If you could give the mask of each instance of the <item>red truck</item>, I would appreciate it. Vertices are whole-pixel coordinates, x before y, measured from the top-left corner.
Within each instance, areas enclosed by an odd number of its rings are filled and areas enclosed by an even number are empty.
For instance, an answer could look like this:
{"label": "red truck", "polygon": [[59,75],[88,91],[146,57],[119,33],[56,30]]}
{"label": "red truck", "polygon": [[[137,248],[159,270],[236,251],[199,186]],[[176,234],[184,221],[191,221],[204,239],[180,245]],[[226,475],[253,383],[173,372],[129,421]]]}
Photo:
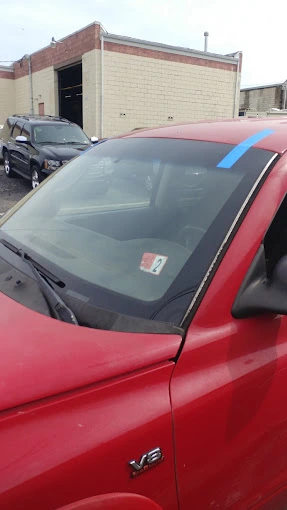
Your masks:
{"label": "red truck", "polygon": [[[270,118],[177,125],[133,133],[95,146],[57,171],[0,220],[0,449],[0,510],[164,510],[247,509],[282,510],[287,508],[287,295],[287,120]],[[153,172],[153,188],[144,187],[144,179],[128,178],[136,167],[138,175]],[[96,186],[101,181],[107,176],[108,187]]]}

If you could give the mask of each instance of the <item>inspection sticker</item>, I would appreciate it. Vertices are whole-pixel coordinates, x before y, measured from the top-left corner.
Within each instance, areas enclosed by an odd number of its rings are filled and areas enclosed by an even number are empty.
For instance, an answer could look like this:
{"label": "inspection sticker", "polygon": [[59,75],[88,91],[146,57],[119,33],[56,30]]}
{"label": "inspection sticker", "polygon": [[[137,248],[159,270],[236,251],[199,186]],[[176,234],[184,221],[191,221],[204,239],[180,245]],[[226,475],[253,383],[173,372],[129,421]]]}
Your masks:
{"label": "inspection sticker", "polygon": [[155,275],[159,275],[161,272],[169,257],[161,255],[152,253],[144,253],[142,257],[141,263],[139,267],[142,271],[150,273]]}

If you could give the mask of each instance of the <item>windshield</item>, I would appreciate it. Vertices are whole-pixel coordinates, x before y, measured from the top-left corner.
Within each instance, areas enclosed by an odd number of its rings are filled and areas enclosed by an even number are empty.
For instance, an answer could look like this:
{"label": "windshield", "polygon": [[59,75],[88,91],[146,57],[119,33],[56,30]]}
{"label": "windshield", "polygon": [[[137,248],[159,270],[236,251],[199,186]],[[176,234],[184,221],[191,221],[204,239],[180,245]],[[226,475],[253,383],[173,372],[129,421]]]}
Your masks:
{"label": "windshield", "polygon": [[90,140],[88,138],[79,126],[70,124],[59,123],[51,124],[46,123],[46,124],[37,125],[33,127],[33,139],[35,143],[44,144],[75,144],[86,145],[90,144]]}
{"label": "windshield", "polygon": [[66,165],[42,186],[1,228],[1,235],[9,239],[12,244],[21,248],[65,283],[64,294],[80,298],[83,302],[115,312],[148,319],[154,319],[179,325],[191,300],[243,203],[261,172],[273,155],[267,151],[251,148],[228,168],[221,168],[219,164],[232,149],[231,145],[181,140],[127,138],[107,141],[86,152]]}

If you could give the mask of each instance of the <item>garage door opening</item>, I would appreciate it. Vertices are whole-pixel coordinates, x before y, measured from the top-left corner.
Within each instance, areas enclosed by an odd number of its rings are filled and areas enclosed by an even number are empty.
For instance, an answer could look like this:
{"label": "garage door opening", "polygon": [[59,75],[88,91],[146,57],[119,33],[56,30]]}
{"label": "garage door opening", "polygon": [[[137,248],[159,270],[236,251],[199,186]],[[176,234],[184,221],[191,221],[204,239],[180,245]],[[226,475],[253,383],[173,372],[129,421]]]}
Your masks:
{"label": "garage door opening", "polygon": [[59,115],[77,124],[83,128],[82,101],[82,64],[77,64],[58,71],[59,89]]}

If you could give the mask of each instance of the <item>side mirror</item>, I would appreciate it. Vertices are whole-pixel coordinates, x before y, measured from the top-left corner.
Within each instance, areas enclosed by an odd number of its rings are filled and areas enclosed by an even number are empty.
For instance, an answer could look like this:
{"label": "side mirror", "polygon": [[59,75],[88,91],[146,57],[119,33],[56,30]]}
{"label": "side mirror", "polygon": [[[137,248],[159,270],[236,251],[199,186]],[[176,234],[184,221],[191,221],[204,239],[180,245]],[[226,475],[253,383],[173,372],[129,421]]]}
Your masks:
{"label": "side mirror", "polygon": [[266,267],[265,253],[263,245],[261,245],[240,288],[232,309],[232,314],[236,319],[253,317],[263,313],[268,313],[287,315],[287,255],[282,257],[277,263],[269,279],[267,278]]}
{"label": "side mirror", "polygon": [[19,143],[27,143],[25,144],[29,143],[27,137],[23,136],[17,136],[15,139],[16,142]]}
{"label": "side mirror", "polygon": [[92,143],[97,143],[99,141],[97,137],[93,136],[90,138],[90,139]]}

